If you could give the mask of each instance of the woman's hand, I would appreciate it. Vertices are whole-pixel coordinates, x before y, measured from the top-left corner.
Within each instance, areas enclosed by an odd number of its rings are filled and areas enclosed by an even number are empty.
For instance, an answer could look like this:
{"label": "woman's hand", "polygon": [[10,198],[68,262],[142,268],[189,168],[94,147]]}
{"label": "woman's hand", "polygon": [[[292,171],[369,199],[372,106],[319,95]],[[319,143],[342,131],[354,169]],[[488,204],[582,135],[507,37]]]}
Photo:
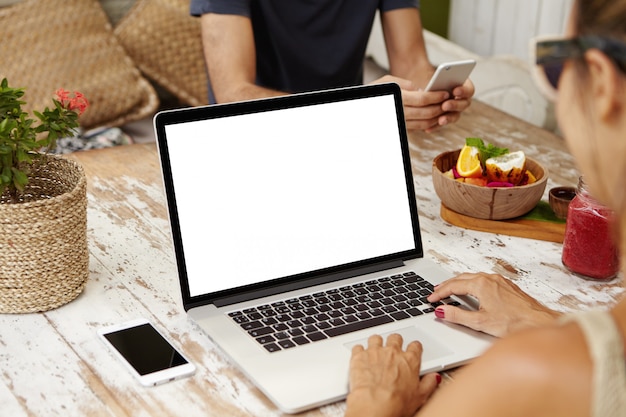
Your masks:
{"label": "woman's hand", "polygon": [[478,311],[470,311],[450,305],[438,306],[434,313],[440,318],[450,322],[459,324],[496,336],[501,337],[516,330],[538,326],[553,321],[560,314],[548,308],[527,294],[511,281],[497,274],[475,273],[465,273],[444,282],[436,287],[434,293],[427,298],[432,303],[446,298],[452,295],[470,295],[479,301]]}
{"label": "woman's hand", "polygon": [[385,417],[391,417],[412,416],[422,406],[435,390],[441,379],[438,374],[429,374],[420,379],[419,375],[421,363],[422,347],[420,343],[416,341],[409,343],[405,351],[402,350],[403,338],[397,334],[393,334],[387,337],[386,346],[383,346],[383,340],[381,336],[376,335],[369,337],[367,349],[360,345],[353,346],[349,377],[350,385],[350,392],[347,398],[346,417],[364,417],[368,416]]}

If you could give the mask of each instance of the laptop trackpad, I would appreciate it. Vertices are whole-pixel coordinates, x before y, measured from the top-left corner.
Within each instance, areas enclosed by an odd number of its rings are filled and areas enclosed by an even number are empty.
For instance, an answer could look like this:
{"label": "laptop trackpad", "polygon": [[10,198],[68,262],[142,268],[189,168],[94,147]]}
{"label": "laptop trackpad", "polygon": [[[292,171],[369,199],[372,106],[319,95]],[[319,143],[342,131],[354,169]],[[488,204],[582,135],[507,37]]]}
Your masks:
{"label": "laptop trackpad", "polygon": [[[422,342],[423,349],[422,362],[426,362],[435,359],[452,354],[453,352],[448,348],[423,331],[414,326],[408,327],[381,334],[381,335],[385,341],[390,334],[397,333],[403,337],[403,349],[405,349],[410,342],[416,340]],[[350,350],[355,345],[360,344],[367,348],[367,338],[363,338],[343,345]]]}

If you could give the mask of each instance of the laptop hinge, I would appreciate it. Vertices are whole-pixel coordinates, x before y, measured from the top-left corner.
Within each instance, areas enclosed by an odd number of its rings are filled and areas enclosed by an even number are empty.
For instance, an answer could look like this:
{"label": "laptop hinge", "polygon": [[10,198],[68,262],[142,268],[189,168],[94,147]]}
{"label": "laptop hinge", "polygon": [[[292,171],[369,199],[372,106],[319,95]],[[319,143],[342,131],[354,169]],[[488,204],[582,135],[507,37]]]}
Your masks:
{"label": "laptop hinge", "polygon": [[271,287],[259,289],[258,288],[213,300],[215,306],[220,307],[237,303],[274,295],[291,291],[337,281],[358,276],[377,272],[403,266],[404,262],[401,260],[394,260],[341,271],[323,275],[313,278],[309,277],[280,284]]}

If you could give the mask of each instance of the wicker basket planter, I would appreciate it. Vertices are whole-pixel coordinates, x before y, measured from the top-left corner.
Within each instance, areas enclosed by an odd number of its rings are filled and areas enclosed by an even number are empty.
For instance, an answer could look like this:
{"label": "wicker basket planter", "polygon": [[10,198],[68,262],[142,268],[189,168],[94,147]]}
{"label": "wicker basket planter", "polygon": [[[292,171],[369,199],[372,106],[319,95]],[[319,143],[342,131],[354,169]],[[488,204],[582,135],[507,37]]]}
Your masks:
{"label": "wicker basket planter", "polygon": [[74,299],[82,292],[89,274],[89,257],[86,235],[86,179],[82,167],[74,161],[54,156],[46,156],[32,167],[28,185],[19,202],[12,202],[6,193],[0,196],[0,313],[23,313],[47,311],[65,304]]}

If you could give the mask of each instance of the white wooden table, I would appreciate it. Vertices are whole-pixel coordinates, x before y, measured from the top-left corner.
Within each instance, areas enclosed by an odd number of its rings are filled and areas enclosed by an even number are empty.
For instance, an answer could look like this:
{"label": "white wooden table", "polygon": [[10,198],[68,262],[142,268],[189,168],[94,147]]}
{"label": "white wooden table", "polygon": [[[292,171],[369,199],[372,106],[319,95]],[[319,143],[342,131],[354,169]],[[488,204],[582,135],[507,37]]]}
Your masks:
{"label": "white wooden table", "polygon": [[[67,305],[47,313],[20,315],[0,315],[0,416],[237,416],[241,415],[274,416],[281,414],[227,359],[219,349],[187,318],[182,308],[155,144],[142,144],[78,153],[71,156],[82,163],[88,176],[88,225],[91,276],[83,294]],[[566,310],[607,307],[622,294],[621,278],[602,283],[587,281],[569,274],[561,265],[561,244],[467,230],[447,224],[439,217],[440,202],[433,189],[431,178],[431,161],[440,152],[461,147],[466,136],[478,136],[488,142],[521,150],[550,167],[551,175],[548,186],[575,184],[578,174],[560,138],[475,101],[459,123],[432,134],[416,134],[411,136],[411,150],[425,256],[442,264],[453,273],[481,270],[497,272],[517,282],[521,287],[551,307]],[[199,368],[193,377],[151,388],[142,388],[109,352],[96,335],[96,328],[144,316],[153,321]],[[341,402],[306,413],[312,416],[342,416],[344,406]]]}

